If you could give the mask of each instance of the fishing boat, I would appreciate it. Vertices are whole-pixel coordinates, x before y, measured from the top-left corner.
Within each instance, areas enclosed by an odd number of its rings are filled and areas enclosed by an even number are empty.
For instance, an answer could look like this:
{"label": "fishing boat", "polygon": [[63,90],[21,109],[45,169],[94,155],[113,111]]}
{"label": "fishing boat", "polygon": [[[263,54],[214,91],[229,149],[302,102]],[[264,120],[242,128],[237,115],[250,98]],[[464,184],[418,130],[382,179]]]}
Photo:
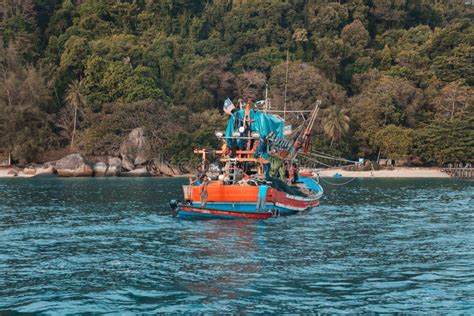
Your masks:
{"label": "fishing boat", "polygon": [[[230,115],[225,131],[214,133],[223,145],[220,149],[195,149],[194,153],[201,156],[198,166],[198,174],[195,179],[190,178],[190,185],[183,185],[184,201],[171,200],[170,205],[174,216],[181,218],[265,219],[307,211],[319,205],[323,190],[319,183],[309,175],[298,174],[298,154],[308,150],[312,128],[319,110],[320,101],[315,105],[313,110],[307,111],[302,124],[290,132],[285,120],[271,110],[268,100],[253,103],[249,100],[237,109],[228,98],[224,106],[224,111]],[[212,158],[218,163],[210,168]]]}

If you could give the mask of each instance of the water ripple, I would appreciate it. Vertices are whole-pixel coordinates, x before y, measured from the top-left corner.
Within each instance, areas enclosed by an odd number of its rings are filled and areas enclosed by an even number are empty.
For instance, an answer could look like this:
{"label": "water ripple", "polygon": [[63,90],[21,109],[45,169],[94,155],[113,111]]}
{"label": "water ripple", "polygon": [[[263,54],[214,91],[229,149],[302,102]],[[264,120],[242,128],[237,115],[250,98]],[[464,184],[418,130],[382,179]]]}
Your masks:
{"label": "water ripple", "polygon": [[446,180],[357,180],[344,187],[328,187],[320,207],[308,213],[265,221],[180,221],[170,217],[167,204],[170,199],[181,195],[182,179],[6,179],[0,181],[0,312],[85,313],[171,313],[182,312],[277,313],[340,312],[375,313],[407,312],[412,313],[457,313],[470,314],[474,312],[474,216],[473,211],[474,187],[472,182]]}

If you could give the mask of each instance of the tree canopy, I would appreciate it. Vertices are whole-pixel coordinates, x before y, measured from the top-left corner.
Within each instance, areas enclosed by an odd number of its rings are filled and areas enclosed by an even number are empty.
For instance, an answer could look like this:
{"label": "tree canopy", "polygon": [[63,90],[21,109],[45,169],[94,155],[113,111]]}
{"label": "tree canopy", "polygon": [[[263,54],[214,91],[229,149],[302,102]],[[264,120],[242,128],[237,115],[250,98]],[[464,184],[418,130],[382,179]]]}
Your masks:
{"label": "tree canopy", "polygon": [[[318,99],[322,100],[322,110],[315,129],[318,148],[354,158],[374,159],[379,155],[389,158],[417,157],[428,163],[442,163],[455,160],[473,160],[472,147],[474,92],[474,8],[461,1],[389,0],[288,1],[278,0],[220,0],[198,1],[166,0],[137,1],[115,0],[24,0],[20,1],[0,0],[0,151],[10,152],[15,162],[37,161],[43,153],[69,146],[74,135],[74,146],[87,155],[114,155],[126,132],[138,126],[146,128],[153,139],[153,150],[173,160],[189,155],[193,146],[214,146],[213,130],[222,126],[226,118],[222,111],[223,100],[243,98],[262,99],[266,86],[274,108],[282,109],[286,98],[288,109],[312,107]],[[73,100],[70,88],[80,84]],[[288,120],[297,124],[300,118],[289,115]]]}

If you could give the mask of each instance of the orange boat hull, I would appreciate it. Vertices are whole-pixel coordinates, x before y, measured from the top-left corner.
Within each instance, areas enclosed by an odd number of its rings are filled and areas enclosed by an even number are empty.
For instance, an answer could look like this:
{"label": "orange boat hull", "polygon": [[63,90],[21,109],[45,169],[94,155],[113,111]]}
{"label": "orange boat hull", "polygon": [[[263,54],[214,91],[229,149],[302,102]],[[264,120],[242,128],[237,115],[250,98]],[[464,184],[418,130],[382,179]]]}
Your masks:
{"label": "orange boat hull", "polygon": [[[224,185],[219,182],[211,182],[207,187],[207,198],[206,202],[209,207],[213,204],[219,205],[226,204],[256,204],[258,197],[258,186],[252,186]],[[291,211],[303,211],[319,205],[319,198],[307,198],[289,195],[285,192],[279,191],[273,188],[269,188],[267,194],[267,205],[270,209],[273,206],[280,208],[287,209]],[[195,205],[201,204],[201,188],[198,186],[183,186],[186,201]]]}
{"label": "orange boat hull", "polygon": [[[227,185],[225,186],[219,183],[211,182],[207,187],[207,201],[210,202],[245,202],[256,202],[258,194],[258,186],[239,186]],[[190,200],[194,202],[201,202],[201,188],[197,186],[191,186],[191,193],[186,200]],[[270,188],[268,194],[271,195]]]}

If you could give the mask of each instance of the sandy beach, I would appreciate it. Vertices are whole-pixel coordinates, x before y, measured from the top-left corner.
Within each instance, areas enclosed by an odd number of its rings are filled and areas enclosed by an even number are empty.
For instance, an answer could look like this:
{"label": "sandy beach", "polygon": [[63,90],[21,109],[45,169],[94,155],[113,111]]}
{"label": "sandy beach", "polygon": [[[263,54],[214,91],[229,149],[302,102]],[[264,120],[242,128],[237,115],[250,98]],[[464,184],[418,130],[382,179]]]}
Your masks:
{"label": "sandy beach", "polygon": [[337,173],[341,174],[343,177],[352,178],[350,177],[369,178],[449,178],[449,175],[441,171],[441,168],[414,168],[401,167],[391,170],[362,171],[348,171],[341,168],[337,169],[322,169],[318,171],[321,177],[333,177]]}

